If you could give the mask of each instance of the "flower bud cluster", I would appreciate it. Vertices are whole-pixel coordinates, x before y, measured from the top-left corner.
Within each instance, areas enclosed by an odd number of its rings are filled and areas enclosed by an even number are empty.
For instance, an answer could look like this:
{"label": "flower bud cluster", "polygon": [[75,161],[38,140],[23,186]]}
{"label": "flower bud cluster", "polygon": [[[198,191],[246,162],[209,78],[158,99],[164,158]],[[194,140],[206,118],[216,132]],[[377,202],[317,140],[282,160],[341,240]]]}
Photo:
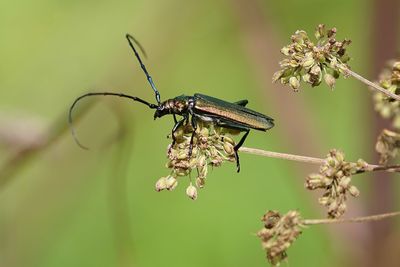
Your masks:
{"label": "flower bud cluster", "polygon": [[385,165],[389,162],[389,160],[397,156],[399,152],[400,146],[400,134],[395,132],[384,129],[379,136],[376,145],[376,150],[380,155],[380,164]]}
{"label": "flower bud cluster", "polygon": [[340,42],[336,40],[336,27],[326,31],[324,24],[319,24],[315,33],[316,43],[312,42],[305,31],[301,30],[296,31],[291,37],[292,43],[282,48],[281,53],[286,57],[279,63],[281,69],[273,74],[273,82],[279,81],[283,84],[289,84],[294,91],[298,91],[301,81],[309,84],[313,87],[318,86],[323,80],[332,90],[340,74],[350,67],[346,64],[350,59],[346,50],[351,41],[346,39]]}
{"label": "flower bud cluster", "polygon": [[189,123],[179,128],[175,133],[175,143],[169,145],[167,154],[168,160],[166,167],[171,169],[171,174],[158,180],[156,184],[156,190],[160,191],[165,189],[172,190],[177,186],[178,182],[182,177],[191,175],[192,170],[196,170],[197,177],[195,179],[195,183],[190,183],[186,190],[186,194],[194,201],[197,197],[197,189],[205,187],[206,178],[210,167],[218,167],[225,161],[235,162],[234,148],[235,142],[223,128],[217,127],[212,124],[200,122],[194,134],[192,153],[189,157],[190,142],[193,131],[193,129]]}
{"label": "flower bud cluster", "polygon": [[302,221],[299,212],[295,211],[290,211],[286,214],[282,216],[276,211],[269,211],[261,218],[264,223],[264,228],[259,231],[257,235],[261,240],[263,249],[266,251],[266,255],[268,260],[272,265],[277,266],[279,265],[281,261],[287,258],[286,250],[288,249],[301,233]]}
{"label": "flower bud cluster", "polygon": [[311,174],[306,178],[305,187],[310,190],[322,189],[324,192],[323,196],[319,199],[319,203],[328,208],[328,218],[339,218],[344,214],[347,208],[346,203],[347,197],[347,193],[354,197],[358,197],[360,191],[353,185],[351,185],[351,179],[352,175],[358,172],[363,172],[368,170],[368,164],[364,161],[360,159],[355,163],[351,163],[344,161],[344,154],[336,149],[332,149],[329,153],[324,163],[320,168],[319,173]]}
{"label": "flower bud cluster", "polygon": [[[400,130],[400,101],[394,101],[383,94],[378,92],[375,92],[373,97],[375,109],[383,118],[388,119],[392,119],[392,124],[394,128]],[[379,79],[379,85],[392,93],[396,94],[400,94],[400,61],[390,61],[380,74]]]}

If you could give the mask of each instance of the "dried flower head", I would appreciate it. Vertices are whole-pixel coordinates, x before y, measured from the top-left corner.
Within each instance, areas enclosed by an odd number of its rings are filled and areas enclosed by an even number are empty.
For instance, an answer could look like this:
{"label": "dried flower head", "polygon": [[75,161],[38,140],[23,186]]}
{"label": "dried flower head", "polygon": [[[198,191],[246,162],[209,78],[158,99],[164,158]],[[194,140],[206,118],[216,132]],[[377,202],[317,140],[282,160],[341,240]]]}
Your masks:
{"label": "dried flower head", "polygon": [[379,136],[376,145],[376,150],[380,155],[380,164],[385,165],[389,162],[389,160],[397,156],[398,153],[400,148],[400,134],[395,132],[384,129]]}
{"label": "dried flower head", "polygon": [[261,219],[264,223],[264,228],[259,231],[257,235],[261,240],[263,249],[266,251],[267,258],[270,263],[275,266],[279,265],[281,261],[287,258],[286,250],[288,249],[301,233],[302,221],[299,212],[295,211],[290,211],[286,214],[282,216],[276,211],[268,211]]}
{"label": "dried flower head", "polygon": [[[400,129],[400,101],[394,101],[382,93],[376,92],[373,97],[375,106],[375,110],[385,119],[393,119],[392,124],[396,129]],[[387,65],[383,70],[379,76],[379,85],[385,89],[395,94],[400,94],[400,61],[389,61]]]}
{"label": "dried flower head", "polygon": [[[191,182],[185,193],[194,201],[197,197],[197,188],[204,188],[206,179],[208,173],[209,167],[219,167],[224,161],[235,162],[234,150],[235,142],[229,135],[234,133],[227,129],[215,126],[212,124],[200,122],[197,126],[194,136],[192,153],[189,157],[190,140],[193,132],[193,129],[189,123],[177,129],[175,133],[175,138],[176,142],[169,145],[167,153],[168,161],[166,165],[171,171],[170,175],[159,179],[156,184],[156,190],[160,191],[164,189],[173,190],[182,176],[191,176],[192,170],[196,170],[197,175],[194,186]],[[167,181],[170,181],[169,185]]]}
{"label": "dried flower head", "polygon": [[295,92],[300,86],[300,81],[304,81],[312,86],[318,86],[324,80],[329,87],[333,89],[337,78],[341,73],[345,74],[344,70],[350,67],[346,64],[350,59],[346,50],[351,41],[346,39],[340,42],[336,40],[336,28],[326,30],[324,24],[319,24],[315,33],[316,43],[312,42],[305,31],[301,30],[296,31],[291,37],[292,43],[282,48],[281,53],[287,57],[280,62],[281,69],[273,74],[273,82],[279,81],[283,84],[289,84]]}
{"label": "dried flower head", "polygon": [[338,218],[344,214],[346,210],[347,193],[354,197],[359,196],[359,190],[353,185],[351,185],[351,176],[358,172],[367,171],[368,165],[366,162],[360,159],[355,163],[351,163],[344,161],[344,154],[336,149],[332,149],[329,153],[324,163],[320,168],[319,173],[311,174],[306,178],[305,187],[310,190],[321,189],[325,191],[322,197],[319,199],[319,203],[328,208],[328,218]]}

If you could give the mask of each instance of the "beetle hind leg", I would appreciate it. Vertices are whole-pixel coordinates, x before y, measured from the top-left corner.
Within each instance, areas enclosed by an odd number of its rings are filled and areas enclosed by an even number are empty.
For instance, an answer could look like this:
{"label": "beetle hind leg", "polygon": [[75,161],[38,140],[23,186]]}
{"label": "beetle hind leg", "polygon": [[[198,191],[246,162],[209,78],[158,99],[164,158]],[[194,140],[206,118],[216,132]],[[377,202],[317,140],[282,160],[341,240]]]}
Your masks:
{"label": "beetle hind leg", "polygon": [[234,153],[238,174],[240,171],[240,163],[238,151],[245,141],[250,131],[250,129],[244,125],[238,123],[234,123],[227,121],[221,120],[217,120],[216,123],[220,126],[226,128],[240,131],[245,133],[240,140],[234,147]]}
{"label": "beetle hind leg", "polygon": [[[196,122],[197,121],[193,121],[194,118],[198,118],[199,120],[212,122],[216,125],[225,128],[235,130],[242,132],[245,132],[241,139],[240,140],[234,147],[234,154],[237,168],[237,172],[240,172],[240,162],[238,152],[239,148],[242,146],[246,139],[250,131],[250,128],[246,125],[222,119],[222,118],[216,116],[208,115],[192,114],[192,125],[195,130],[197,127]],[[190,144],[190,149],[189,154],[191,150],[193,143],[194,130]],[[244,100],[242,101],[238,101],[241,103],[238,103],[244,105],[248,102]]]}
{"label": "beetle hind leg", "polygon": [[248,135],[250,131],[250,129],[247,129],[245,133],[239,142],[239,143],[235,145],[234,150],[235,158],[237,167],[237,171],[239,174],[240,170],[240,162],[238,152],[239,148],[242,146]]}

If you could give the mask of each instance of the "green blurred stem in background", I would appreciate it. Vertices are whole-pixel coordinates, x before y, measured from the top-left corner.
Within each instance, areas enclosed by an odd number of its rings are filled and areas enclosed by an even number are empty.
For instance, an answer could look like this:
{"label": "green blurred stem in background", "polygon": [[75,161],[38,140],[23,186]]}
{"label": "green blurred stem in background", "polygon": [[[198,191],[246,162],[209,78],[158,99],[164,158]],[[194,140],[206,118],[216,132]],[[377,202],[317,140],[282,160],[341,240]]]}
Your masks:
{"label": "green blurred stem in background", "polygon": [[[22,166],[26,164],[35,159],[43,151],[50,147],[58,141],[64,134],[69,133],[69,129],[65,114],[64,114],[58,118],[52,126],[50,126],[47,135],[47,139],[35,146],[26,147],[21,149],[17,151],[6,160],[4,164],[0,168],[0,188],[6,186],[11,179],[17,172],[22,170]],[[84,102],[76,113],[76,120],[78,120],[92,108],[96,100],[95,99]]]}

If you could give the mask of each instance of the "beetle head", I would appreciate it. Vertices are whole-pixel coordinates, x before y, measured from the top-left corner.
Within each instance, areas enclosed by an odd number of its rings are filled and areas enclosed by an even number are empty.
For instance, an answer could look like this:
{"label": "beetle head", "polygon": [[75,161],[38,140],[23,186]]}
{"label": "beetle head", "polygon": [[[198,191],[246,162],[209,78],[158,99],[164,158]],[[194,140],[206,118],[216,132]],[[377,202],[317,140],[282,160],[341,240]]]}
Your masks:
{"label": "beetle head", "polygon": [[167,114],[170,114],[170,108],[168,107],[163,103],[162,104],[158,106],[154,114],[154,121],[157,118],[161,118],[163,116]]}

